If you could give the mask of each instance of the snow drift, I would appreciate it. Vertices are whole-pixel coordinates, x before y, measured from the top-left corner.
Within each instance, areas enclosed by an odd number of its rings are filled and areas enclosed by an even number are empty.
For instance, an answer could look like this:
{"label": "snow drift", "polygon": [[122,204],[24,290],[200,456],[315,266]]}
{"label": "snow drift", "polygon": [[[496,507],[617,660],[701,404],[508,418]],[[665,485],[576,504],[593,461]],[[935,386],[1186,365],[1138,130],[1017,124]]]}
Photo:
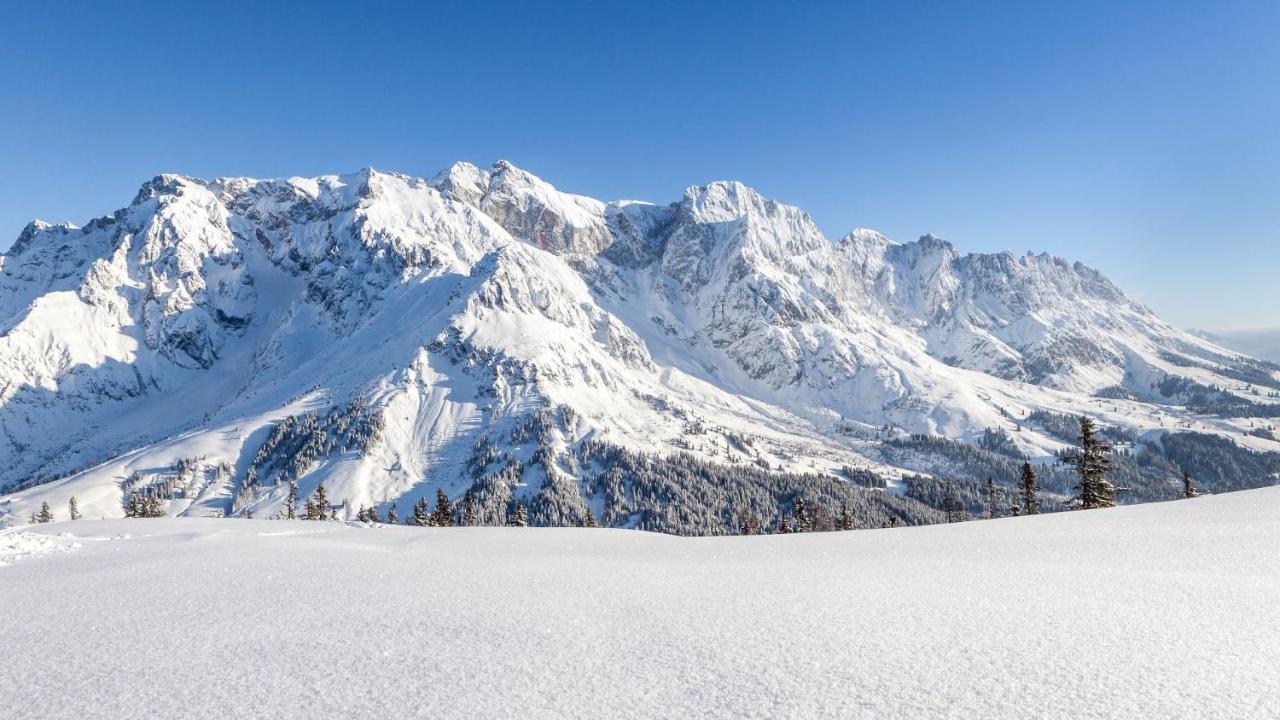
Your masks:
{"label": "snow drift", "polygon": [[547,717],[1256,718],[1280,716],[1280,626],[1272,620],[1280,573],[1280,491],[1264,489],[1169,503],[918,528],[761,537],[687,538],[611,530],[539,528],[414,528],[289,521],[174,519],[63,522],[0,532],[0,638],[4,639],[5,672],[0,673],[0,706],[23,718],[406,717]]}

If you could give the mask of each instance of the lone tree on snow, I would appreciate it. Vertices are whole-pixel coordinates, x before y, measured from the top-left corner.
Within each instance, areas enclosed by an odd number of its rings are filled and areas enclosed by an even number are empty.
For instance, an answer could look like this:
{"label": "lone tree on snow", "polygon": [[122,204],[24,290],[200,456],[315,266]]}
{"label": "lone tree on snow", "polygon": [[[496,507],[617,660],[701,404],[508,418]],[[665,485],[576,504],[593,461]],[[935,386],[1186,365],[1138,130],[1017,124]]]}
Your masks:
{"label": "lone tree on snow", "polygon": [[1024,462],[1021,469],[1021,476],[1019,482],[1019,491],[1022,497],[1022,504],[1021,511],[1028,515],[1039,514],[1039,508],[1037,496],[1038,487],[1036,473],[1030,462]]}
{"label": "lone tree on snow", "polygon": [[54,518],[50,508],[47,502],[42,502],[40,512],[32,514],[29,520],[30,524],[36,524],[49,523],[54,521]]}
{"label": "lone tree on snow", "polygon": [[78,503],[75,496],[71,496],[68,502],[69,517],[72,521],[77,520],[82,517],[78,509]]}
{"label": "lone tree on snow", "polygon": [[288,494],[286,500],[285,508],[286,514],[286,519],[296,519],[296,507],[298,495],[298,490],[296,481],[290,481]]}
{"label": "lone tree on snow", "polygon": [[320,482],[312,496],[305,502],[304,520],[325,520],[327,515],[328,505],[329,503],[323,482]]}
{"label": "lone tree on snow", "polygon": [[1195,487],[1192,479],[1189,473],[1184,471],[1183,480],[1184,496],[1187,500],[1193,498],[1199,495],[1199,493]]}
{"label": "lone tree on snow", "polygon": [[1081,432],[1078,452],[1062,457],[1060,462],[1075,466],[1080,478],[1079,489],[1079,502],[1081,509],[1087,509],[1115,507],[1115,486],[1105,477],[1113,468],[1112,454],[1113,448],[1098,438],[1096,426],[1088,416],[1081,416],[1080,421]]}

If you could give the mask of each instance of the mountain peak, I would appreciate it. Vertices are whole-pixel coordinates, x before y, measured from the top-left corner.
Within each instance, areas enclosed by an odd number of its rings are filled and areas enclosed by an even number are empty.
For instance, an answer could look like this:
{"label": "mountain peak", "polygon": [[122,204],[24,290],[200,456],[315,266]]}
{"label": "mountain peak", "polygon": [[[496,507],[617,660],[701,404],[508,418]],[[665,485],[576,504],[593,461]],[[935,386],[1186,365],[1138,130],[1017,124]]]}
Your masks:
{"label": "mountain peak", "polygon": [[954,251],[954,247],[951,243],[932,233],[926,233],[917,240],[922,249],[931,251],[942,250]]}
{"label": "mountain peak", "polygon": [[40,219],[36,219],[28,223],[10,248],[5,254],[10,255],[18,255],[26,249],[40,236],[51,231],[64,233],[80,229],[75,225],[69,222],[64,222],[56,225]]}
{"label": "mountain peak", "polygon": [[136,194],[131,205],[138,205],[162,195],[171,195],[180,194],[184,188],[192,186],[205,187],[205,182],[196,178],[172,173],[165,173],[156,176],[142,185]]}

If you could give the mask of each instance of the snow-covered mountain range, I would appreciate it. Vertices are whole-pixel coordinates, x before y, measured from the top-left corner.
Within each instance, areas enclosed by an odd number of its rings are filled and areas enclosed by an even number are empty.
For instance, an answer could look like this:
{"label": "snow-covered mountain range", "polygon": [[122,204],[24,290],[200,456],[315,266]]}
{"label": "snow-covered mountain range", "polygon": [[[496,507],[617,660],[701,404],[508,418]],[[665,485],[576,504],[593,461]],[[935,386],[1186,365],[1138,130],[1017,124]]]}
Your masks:
{"label": "snow-covered mountain range", "polygon": [[322,479],[346,516],[362,505],[406,511],[420,497],[473,491],[493,523],[524,501],[543,523],[573,522],[589,509],[612,525],[669,528],[654,518],[689,511],[698,500],[636,484],[643,464],[653,476],[718,467],[821,484],[889,486],[860,493],[871,510],[915,521],[902,478],[963,469],[909,443],[913,433],[944,437],[993,456],[1047,460],[1069,440],[1052,419],[1083,412],[1097,417],[1135,449],[1161,454],[1170,432],[1225,438],[1241,452],[1280,452],[1269,424],[1280,412],[1280,367],[1240,355],[1165,323],[1093,269],[1043,254],[963,254],[934,235],[899,244],[866,229],[829,241],[805,213],[731,181],[691,187],[675,203],[607,202],[562,192],[508,162],[485,169],[460,162],[430,180],[366,169],[356,174],[282,180],[154,178],[127,207],[79,227],[33,222],[0,260],[0,492],[0,517],[21,518],[45,500],[60,506],[74,494],[86,515],[118,516],[130,491],[162,493],[171,514],[218,515],[279,513],[293,479],[305,495]]}

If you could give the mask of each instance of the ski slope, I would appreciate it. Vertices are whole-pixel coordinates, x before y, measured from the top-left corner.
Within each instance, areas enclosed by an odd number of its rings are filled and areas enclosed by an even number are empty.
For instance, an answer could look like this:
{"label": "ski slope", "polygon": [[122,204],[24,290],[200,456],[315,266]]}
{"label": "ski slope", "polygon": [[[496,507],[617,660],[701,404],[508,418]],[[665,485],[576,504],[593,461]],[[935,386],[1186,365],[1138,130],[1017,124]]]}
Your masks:
{"label": "ski slope", "polygon": [[1280,716],[1280,626],[1274,616],[1280,576],[1280,490],[1270,488],[1172,503],[941,526],[789,536],[685,538],[618,530],[507,528],[428,529],[287,521],[186,519],[81,521],[5,531],[0,540],[0,634],[4,647],[0,715],[25,718],[606,717],[1097,717],[1263,718]]}

